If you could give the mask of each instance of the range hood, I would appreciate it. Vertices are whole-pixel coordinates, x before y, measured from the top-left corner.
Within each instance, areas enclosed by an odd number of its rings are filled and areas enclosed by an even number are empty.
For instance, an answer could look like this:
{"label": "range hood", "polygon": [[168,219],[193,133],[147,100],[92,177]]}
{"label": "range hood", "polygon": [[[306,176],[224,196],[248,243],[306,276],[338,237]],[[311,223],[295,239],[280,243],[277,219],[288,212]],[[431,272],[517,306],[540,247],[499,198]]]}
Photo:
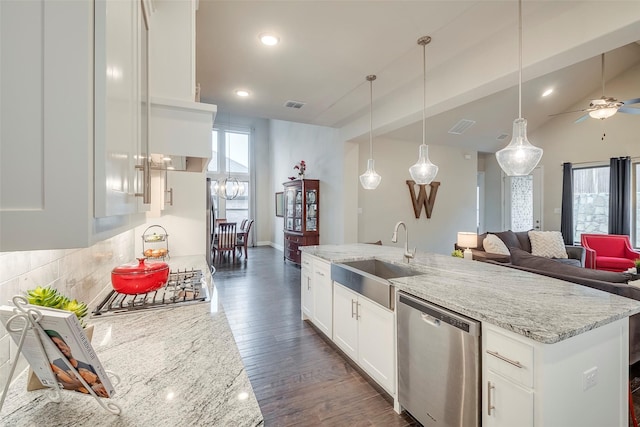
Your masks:
{"label": "range hood", "polygon": [[152,161],[151,165],[152,169],[164,169],[180,171],[201,172],[205,170],[211,155],[212,145],[212,132],[213,124],[218,106],[204,103],[151,97],[150,102],[149,142]]}

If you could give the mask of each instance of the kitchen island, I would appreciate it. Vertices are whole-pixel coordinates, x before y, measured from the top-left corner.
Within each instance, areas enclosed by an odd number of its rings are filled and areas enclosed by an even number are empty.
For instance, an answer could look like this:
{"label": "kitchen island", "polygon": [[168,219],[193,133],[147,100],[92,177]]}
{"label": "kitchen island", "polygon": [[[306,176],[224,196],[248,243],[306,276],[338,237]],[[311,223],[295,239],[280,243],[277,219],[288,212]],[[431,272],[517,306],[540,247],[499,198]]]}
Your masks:
{"label": "kitchen island", "polygon": [[[628,317],[640,312],[640,302],[572,283],[510,268],[436,254],[417,253],[408,266],[416,275],[389,279],[396,293],[400,291],[480,322],[481,328],[478,362],[482,369],[479,399],[483,426],[626,426],[627,415],[629,329]],[[393,397],[396,409],[401,410],[401,402],[397,401],[399,381],[396,377],[398,355],[388,353],[387,349],[395,340],[397,312],[379,306],[334,280],[333,285],[333,307],[318,303],[318,298],[306,312],[303,299],[302,315],[314,323]],[[306,261],[313,272],[314,261],[334,263],[375,259],[386,262],[406,265],[401,248],[363,244],[310,246],[303,248],[303,270],[305,266],[304,255],[310,256]],[[302,278],[302,290],[316,296],[323,287],[311,280]],[[373,329],[386,345],[375,347],[370,345]],[[333,313],[333,327],[323,329],[320,320],[328,317]],[[351,317],[356,325],[352,330],[342,327]],[[380,314],[365,318],[374,308]],[[428,359],[420,363],[429,366]]]}
{"label": "kitchen island", "polygon": [[26,392],[26,373],[22,373],[12,384],[0,416],[2,426],[29,426],[44,425],[67,426],[214,426],[254,426],[264,424],[261,413],[214,285],[203,257],[173,257],[168,262],[171,268],[201,268],[205,274],[205,280],[210,286],[212,301],[177,307],[145,310],[138,312],[91,318],[88,323],[95,326],[92,344],[105,369],[115,372],[121,378],[112,401],[122,408],[120,416],[110,414],[89,396],[67,391],[62,392],[62,402],[58,404],[50,401],[43,390]]}

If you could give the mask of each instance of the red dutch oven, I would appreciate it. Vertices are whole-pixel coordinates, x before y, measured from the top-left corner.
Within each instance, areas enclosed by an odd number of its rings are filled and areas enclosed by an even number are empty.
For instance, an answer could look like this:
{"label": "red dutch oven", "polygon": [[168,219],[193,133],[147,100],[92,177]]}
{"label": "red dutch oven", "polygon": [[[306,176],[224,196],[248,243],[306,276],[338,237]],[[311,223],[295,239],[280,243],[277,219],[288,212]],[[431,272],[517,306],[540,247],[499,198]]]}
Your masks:
{"label": "red dutch oven", "polygon": [[118,292],[126,294],[140,294],[145,293],[159,289],[167,283],[169,272],[169,267],[167,263],[163,262],[145,262],[145,258],[138,258],[138,262],[122,265],[113,269],[111,274],[112,286]]}

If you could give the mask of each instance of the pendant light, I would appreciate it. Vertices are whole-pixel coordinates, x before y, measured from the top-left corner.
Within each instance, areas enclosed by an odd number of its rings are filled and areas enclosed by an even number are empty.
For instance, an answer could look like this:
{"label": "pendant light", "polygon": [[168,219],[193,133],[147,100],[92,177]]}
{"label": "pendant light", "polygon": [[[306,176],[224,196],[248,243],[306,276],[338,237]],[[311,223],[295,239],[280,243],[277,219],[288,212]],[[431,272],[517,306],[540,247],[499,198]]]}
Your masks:
{"label": "pendant light", "polygon": [[231,177],[230,168],[230,161],[228,137],[227,133],[230,126],[230,113],[228,119],[229,123],[228,128],[224,131],[225,135],[225,154],[227,161],[227,171],[228,175],[227,177],[218,179],[214,185],[214,191],[221,199],[232,200],[234,199],[244,192],[244,186],[242,186],[242,193],[240,190],[241,186],[237,178]]}
{"label": "pendant light", "polygon": [[496,153],[496,157],[499,164],[503,171],[509,176],[525,176],[530,174],[537,165],[542,157],[543,150],[530,144],[526,134],[527,120],[522,117],[522,0],[518,1],[519,20],[519,116],[513,123],[512,139],[507,147],[500,150]]}
{"label": "pendant light", "polygon": [[370,147],[370,155],[367,164],[367,169],[359,178],[362,185],[364,189],[371,190],[376,189],[379,184],[381,180],[381,176],[377,174],[374,168],[373,150],[372,141],[372,104],[373,100],[372,93],[372,82],[377,78],[376,75],[367,75],[366,80],[370,82],[370,139],[369,143]]}
{"label": "pendant light", "polygon": [[438,171],[438,167],[429,160],[428,153],[428,147],[425,143],[426,137],[426,45],[431,42],[431,37],[427,36],[423,36],[417,40],[417,43],[423,47],[423,70],[424,86],[423,109],[423,115],[422,119],[423,123],[423,138],[422,143],[419,147],[419,157],[417,162],[409,168],[410,175],[416,184],[430,184],[435,177]]}

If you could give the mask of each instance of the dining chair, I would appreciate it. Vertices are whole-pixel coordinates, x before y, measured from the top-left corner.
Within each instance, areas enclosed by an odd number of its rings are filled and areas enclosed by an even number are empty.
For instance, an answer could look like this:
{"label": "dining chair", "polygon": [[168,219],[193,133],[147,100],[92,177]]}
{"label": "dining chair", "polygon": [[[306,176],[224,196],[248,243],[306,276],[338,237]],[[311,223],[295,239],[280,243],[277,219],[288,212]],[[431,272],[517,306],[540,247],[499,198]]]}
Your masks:
{"label": "dining chair", "polygon": [[218,253],[220,263],[222,260],[222,254],[225,252],[232,252],[234,263],[236,258],[236,244],[237,240],[236,229],[236,223],[218,223],[217,236],[217,240],[213,246],[213,260]]}
{"label": "dining chair", "polygon": [[240,230],[241,232],[244,231],[248,221],[248,219],[244,218],[246,219],[243,219],[240,226]]}
{"label": "dining chair", "polygon": [[219,218],[215,220],[215,222],[216,228],[219,224],[223,223],[226,223],[227,221],[227,219],[225,218]]}
{"label": "dining chair", "polygon": [[250,220],[247,224],[245,229],[241,230],[242,232],[238,234],[237,242],[236,243],[236,247],[242,255],[242,248],[244,248],[244,255],[246,260],[248,257],[247,248],[248,244],[249,234],[254,220]]}

